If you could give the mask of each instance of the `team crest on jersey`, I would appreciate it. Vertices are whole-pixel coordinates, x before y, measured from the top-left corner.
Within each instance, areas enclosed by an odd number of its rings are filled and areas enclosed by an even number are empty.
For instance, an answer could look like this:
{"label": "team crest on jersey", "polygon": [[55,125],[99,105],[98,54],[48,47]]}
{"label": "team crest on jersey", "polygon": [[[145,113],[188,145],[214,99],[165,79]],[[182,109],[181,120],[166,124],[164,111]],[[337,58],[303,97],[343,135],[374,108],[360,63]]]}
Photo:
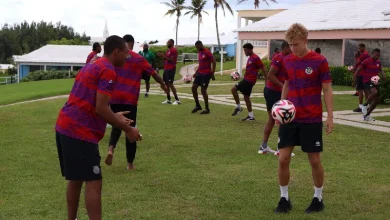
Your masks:
{"label": "team crest on jersey", "polygon": [[377,64],[377,68],[378,67],[381,65]]}
{"label": "team crest on jersey", "polygon": [[313,69],[311,67],[307,67],[305,70],[305,73],[309,75],[313,73]]}
{"label": "team crest on jersey", "polygon": [[250,64],[252,64],[252,61],[247,62]]}

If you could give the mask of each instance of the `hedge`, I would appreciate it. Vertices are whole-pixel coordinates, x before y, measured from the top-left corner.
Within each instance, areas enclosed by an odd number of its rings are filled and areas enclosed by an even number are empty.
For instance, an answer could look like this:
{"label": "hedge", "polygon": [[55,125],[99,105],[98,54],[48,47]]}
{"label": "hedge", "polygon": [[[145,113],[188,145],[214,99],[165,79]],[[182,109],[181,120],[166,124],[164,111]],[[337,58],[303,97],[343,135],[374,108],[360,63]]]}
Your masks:
{"label": "hedge", "polygon": [[36,81],[45,80],[58,79],[73,78],[77,75],[78,71],[70,71],[70,73],[69,75],[69,71],[59,70],[49,70],[45,72],[45,71],[38,70],[38,71],[31,72],[25,77],[20,81],[23,82]]}

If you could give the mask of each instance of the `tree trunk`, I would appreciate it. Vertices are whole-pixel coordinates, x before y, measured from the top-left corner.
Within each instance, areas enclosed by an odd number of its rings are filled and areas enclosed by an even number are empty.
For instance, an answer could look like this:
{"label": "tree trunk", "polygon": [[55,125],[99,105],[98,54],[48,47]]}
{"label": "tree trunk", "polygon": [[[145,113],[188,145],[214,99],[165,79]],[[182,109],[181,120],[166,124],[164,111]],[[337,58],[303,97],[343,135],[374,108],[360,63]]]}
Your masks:
{"label": "tree trunk", "polygon": [[221,48],[220,39],[218,25],[218,20],[217,15],[218,7],[215,7],[215,20],[216,24],[217,38],[218,43],[219,51],[221,51]]}
{"label": "tree trunk", "polygon": [[198,42],[200,38],[200,18],[198,14]]}
{"label": "tree trunk", "polygon": [[177,47],[178,43],[178,31],[179,21],[179,17],[177,17],[176,26],[176,36],[175,47]]}

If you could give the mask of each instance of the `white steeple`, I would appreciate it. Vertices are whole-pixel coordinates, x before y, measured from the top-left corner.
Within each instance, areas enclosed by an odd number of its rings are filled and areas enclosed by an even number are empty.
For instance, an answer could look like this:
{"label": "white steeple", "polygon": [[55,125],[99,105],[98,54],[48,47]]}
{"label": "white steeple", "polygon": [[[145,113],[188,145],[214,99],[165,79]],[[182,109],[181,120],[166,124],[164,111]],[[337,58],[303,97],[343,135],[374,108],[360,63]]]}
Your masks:
{"label": "white steeple", "polygon": [[103,33],[103,37],[105,40],[109,37],[109,33],[107,23],[107,19],[105,22],[105,25]]}

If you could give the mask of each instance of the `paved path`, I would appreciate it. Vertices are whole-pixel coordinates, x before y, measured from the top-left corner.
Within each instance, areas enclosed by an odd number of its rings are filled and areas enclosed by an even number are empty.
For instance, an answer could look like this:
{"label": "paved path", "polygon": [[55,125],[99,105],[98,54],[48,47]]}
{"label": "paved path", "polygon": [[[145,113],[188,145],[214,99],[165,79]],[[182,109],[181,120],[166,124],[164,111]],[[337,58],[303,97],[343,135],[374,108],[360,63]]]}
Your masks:
{"label": "paved path", "polygon": [[[339,124],[355,127],[390,133],[390,122],[381,121],[377,121],[369,122],[363,121],[361,113],[355,113],[349,110],[343,111],[334,111],[334,123]],[[231,94],[222,95],[209,95],[209,102],[216,104],[228,105],[234,107],[236,106],[235,102]],[[28,101],[26,101],[0,106],[0,108],[28,103],[44,101],[56,99],[61,98],[67,98],[69,95],[59,95],[61,96],[56,96],[45,98]],[[383,108],[381,109],[376,109],[371,115],[373,118],[383,116],[390,116],[390,108]],[[166,95],[156,86],[152,86],[150,93],[152,95]],[[253,103],[253,109],[257,110],[266,111],[266,105],[262,103]],[[188,93],[178,93],[181,99],[188,99],[193,100],[192,94]],[[337,95],[350,94],[355,91],[335,91],[333,95]],[[214,86],[231,85],[235,83],[221,83],[219,84],[211,84],[208,86]],[[251,97],[263,97],[263,93],[252,93]],[[177,85],[177,87],[189,87],[192,85],[185,84]],[[327,114],[328,113],[324,113],[323,120],[326,120]],[[245,107],[245,103],[241,102],[242,106]],[[200,95],[199,99],[203,101]]]}

